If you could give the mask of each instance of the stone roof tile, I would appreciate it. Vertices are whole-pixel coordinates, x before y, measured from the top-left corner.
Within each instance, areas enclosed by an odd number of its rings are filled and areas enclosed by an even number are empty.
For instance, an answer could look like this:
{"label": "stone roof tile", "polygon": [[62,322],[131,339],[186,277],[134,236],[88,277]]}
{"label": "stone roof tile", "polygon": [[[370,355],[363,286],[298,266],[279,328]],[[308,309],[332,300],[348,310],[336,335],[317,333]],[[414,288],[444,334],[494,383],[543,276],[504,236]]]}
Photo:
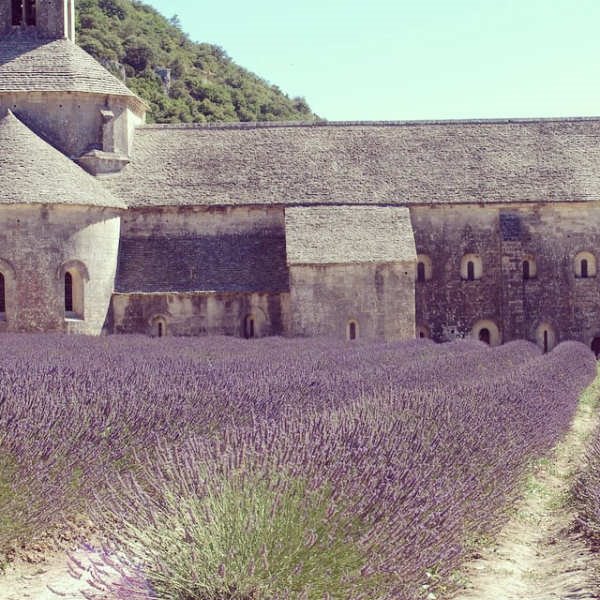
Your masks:
{"label": "stone roof tile", "polygon": [[417,259],[409,209],[404,207],[320,206],[318,207],[290,207],[285,210],[286,241],[287,261],[289,265],[308,264],[344,264],[348,263],[413,261]]}
{"label": "stone roof tile", "polygon": [[483,203],[600,200],[600,119],[561,119],[555,120],[532,120],[453,122],[272,124],[243,124],[199,126],[153,125],[137,129],[132,161],[120,177],[108,182],[112,189],[132,206],[173,205],[294,204],[378,204]]}
{"label": "stone roof tile", "polygon": [[117,292],[134,293],[211,291],[216,292],[289,292],[289,276],[285,259],[285,238],[282,230],[267,230],[242,233],[210,236],[177,236],[125,237],[121,239],[116,288]]}
{"label": "stone roof tile", "polygon": [[10,35],[0,39],[0,93],[17,92],[77,92],[124,96],[129,97],[137,103],[142,104],[141,100],[136,96],[119,80],[76,44],[66,39],[54,40],[40,39],[33,35]]}
{"label": "stone roof tile", "polygon": [[41,139],[9,111],[7,115],[0,119],[0,162],[0,204],[57,204],[80,205],[125,208],[124,203],[117,199],[97,180],[64,155]]}

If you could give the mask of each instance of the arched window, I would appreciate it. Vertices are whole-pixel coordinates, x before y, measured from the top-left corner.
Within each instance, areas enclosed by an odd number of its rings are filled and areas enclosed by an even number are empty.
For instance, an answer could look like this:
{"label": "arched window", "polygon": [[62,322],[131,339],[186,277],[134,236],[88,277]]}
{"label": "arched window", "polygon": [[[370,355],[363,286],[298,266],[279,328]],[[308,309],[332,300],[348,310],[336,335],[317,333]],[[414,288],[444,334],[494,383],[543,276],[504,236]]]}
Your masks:
{"label": "arched window", "polygon": [[256,337],[256,321],[254,315],[249,315],[245,318],[244,327],[244,335],[246,339],[251,339]]}
{"label": "arched window", "polygon": [[467,264],[467,280],[470,281],[474,281],[475,279],[475,266],[473,261],[468,261]]}
{"label": "arched window", "polygon": [[487,328],[483,328],[479,330],[478,338],[479,336],[479,341],[486,343],[488,345],[490,345],[491,339],[491,334],[489,329]]}
{"label": "arched window", "polygon": [[168,331],[167,320],[163,315],[156,315],[151,318],[149,323],[151,328],[150,333],[152,337],[162,338],[168,335]]}
{"label": "arched window", "polygon": [[66,318],[84,320],[84,275],[87,279],[87,271],[84,265],[78,262],[63,266],[64,313]]}
{"label": "arched window", "polygon": [[530,266],[529,261],[525,260],[522,264],[523,272],[523,279],[525,280],[529,280],[531,276],[530,271]]}
{"label": "arched window", "polygon": [[537,328],[535,334],[536,342],[539,348],[545,353],[549,352],[555,347],[556,343],[556,335],[555,331],[553,327],[547,323],[541,323]]}
{"label": "arched window", "polygon": [[576,278],[591,278],[596,276],[596,258],[592,253],[585,251],[577,254],[574,263],[574,273]]}
{"label": "arched window", "polygon": [[475,254],[465,254],[461,260],[461,276],[463,280],[472,281],[481,279],[483,270],[481,258]]}
{"label": "arched window", "polygon": [[419,254],[417,257],[417,282],[422,282],[430,280],[432,277],[432,264],[431,260],[428,255]]}
{"label": "arched window", "polygon": [[64,278],[64,306],[66,314],[74,312],[73,297],[73,277],[70,272],[66,272]]}
{"label": "arched window", "polygon": [[347,340],[352,341],[358,339],[359,335],[359,326],[357,320],[350,320],[347,325]]}
{"label": "arched window", "polygon": [[0,273],[0,318],[4,318],[6,311],[6,293],[5,278],[3,273]]}
{"label": "arched window", "polygon": [[600,337],[596,337],[592,340],[591,347],[592,351],[593,351],[597,359],[600,357]]}

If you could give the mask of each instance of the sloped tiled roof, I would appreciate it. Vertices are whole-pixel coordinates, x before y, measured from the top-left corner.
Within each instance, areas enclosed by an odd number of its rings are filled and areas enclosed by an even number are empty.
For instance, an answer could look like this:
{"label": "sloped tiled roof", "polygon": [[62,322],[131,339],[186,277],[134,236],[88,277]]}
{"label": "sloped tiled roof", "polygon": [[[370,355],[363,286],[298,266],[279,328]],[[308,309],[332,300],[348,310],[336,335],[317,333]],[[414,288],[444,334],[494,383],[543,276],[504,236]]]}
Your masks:
{"label": "sloped tiled roof", "polygon": [[80,205],[125,208],[124,204],[116,198],[94,178],[57,150],[38,137],[9,111],[0,121],[0,204],[57,204]]}
{"label": "sloped tiled roof", "polygon": [[155,236],[144,238],[121,238],[116,287],[117,292],[130,293],[205,291],[228,292],[289,292],[289,278],[285,257],[285,239],[283,230],[266,230],[243,234],[224,234],[213,236]]}
{"label": "sloped tiled roof", "polygon": [[328,206],[317,207],[292,207],[285,210],[286,241],[287,261],[289,265],[300,264],[319,264],[412,261],[416,260],[416,252],[409,209],[404,207]]}
{"label": "sloped tiled roof", "polygon": [[143,103],[126,86],[83,50],[71,41],[64,39],[48,41],[32,35],[11,35],[0,38],[0,93],[9,92],[77,92],[123,96],[129,97],[137,103]]}
{"label": "sloped tiled roof", "polygon": [[272,124],[240,124],[201,126],[151,125],[137,130],[132,161],[120,177],[107,184],[132,206],[171,205],[294,204],[378,204],[479,203],[600,200],[600,119],[531,120],[452,122]]}

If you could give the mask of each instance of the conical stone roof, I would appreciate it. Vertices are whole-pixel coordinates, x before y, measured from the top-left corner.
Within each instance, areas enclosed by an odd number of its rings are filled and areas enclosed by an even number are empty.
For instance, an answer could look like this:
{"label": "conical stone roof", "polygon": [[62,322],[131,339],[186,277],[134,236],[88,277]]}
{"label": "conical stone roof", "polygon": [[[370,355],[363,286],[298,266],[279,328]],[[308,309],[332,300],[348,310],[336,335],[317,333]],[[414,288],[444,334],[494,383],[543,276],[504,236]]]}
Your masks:
{"label": "conical stone roof", "polygon": [[7,115],[0,119],[0,205],[29,204],[80,205],[90,206],[124,208],[124,203],[113,196],[101,183],[64,155],[40,138],[18,119],[12,112],[8,111]]}
{"label": "conical stone roof", "polygon": [[126,97],[143,110],[145,106],[142,100],[80,47],[67,39],[51,40],[44,40],[32,35],[11,35],[0,39],[0,93],[23,92],[76,92],[122,96]]}

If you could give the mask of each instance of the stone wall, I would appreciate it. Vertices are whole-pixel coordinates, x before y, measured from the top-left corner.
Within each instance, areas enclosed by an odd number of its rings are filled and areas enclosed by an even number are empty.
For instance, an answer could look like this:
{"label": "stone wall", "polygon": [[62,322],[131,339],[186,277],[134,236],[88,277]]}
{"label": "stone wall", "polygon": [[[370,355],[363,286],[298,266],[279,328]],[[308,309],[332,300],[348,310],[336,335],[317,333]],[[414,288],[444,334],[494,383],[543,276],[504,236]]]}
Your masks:
{"label": "stone wall", "polygon": [[75,17],[74,0],[37,0],[37,25],[41,32],[45,35],[52,38],[65,38],[75,41]]}
{"label": "stone wall", "polygon": [[[275,207],[228,206],[224,207],[189,206],[168,206],[152,208],[130,208],[123,217],[122,232],[124,238],[139,238],[169,235],[174,237],[194,235],[198,236],[246,233],[264,230],[280,230],[283,234],[285,230],[283,209]],[[168,188],[164,193],[168,195]]]}
{"label": "stone wall", "polygon": [[326,336],[344,339],[348,337],[348,326],[351,321],[357,323],[359,339],[401,340],[414,338],[415,334],[415,305],[414,290],[415,266],[413,262],[375,264],[369,263],[341,265],[290,265],[290,282],[292,321],[291,334],[301,336]]}
{"label": "stone wall", "polygon": [[[117,260],[120,226],[120,212],[113,209],[55,206],[0,206],[0,268],[7,271],[7,305],[5,320],[0,321],[0,331],[65,331],[98,335],[103,329],[114,285]],[[83,319],[67,319],[65,314],[64,293],[64,272],[75,268],[82,278],[84,301]]]}
{"label": "stone wall", "polygon": [[[111,315],[111,330],[115,333],[134,333],[152,335],[158,335],[158,323],[162,322],[165,326],[163,335],[189,336],[210,335],[230,335],[240,337],[260,337],[276,335],[285,335],[289,330],[289,294],[249,293],[222,293],[189,292],[183,293],[129,294],[116,293],[113,297]],[[252,330],[249,324],[251,318],[253,321]]]}
{"label": "stone wall", "polygon": [[12,19],[11,8],[11,4],[10,0],[0,0],[0,35],[1,35],[7,32],[11,29]]}
{"label": "stone wall", "polygon": [[71,158],[78,158],[91,148],[103,149],[103,125],[102,110],[110,110],[115,114],[114,123],[114,142],[115,152],[129,156],[135,128],[143,122],[143,119],[135,115],[127,106],[125,98],[78,93],[35,92],[37,93],[16,93],[0,95],[0,114],[5,114],[7,109],[11,109],[20,119],[36,133]]}
{"label": "stone wall", "polygon": [[[600,245],[600,207],[590,203],[545,203],[520,205],[512,204],[489,206],[425,206],[412,208],[411,213],[418,254],[431,258],[431,279],[416,283],[416,307],[417,325],[429,331],[434,339],[441,341],[473,334],[473,328],[484,319],[498,326],[500,342],[523,338],[543,344],[543,331],[547,329],[549,346],[568,338],[590,344],[593,338],[600,335],[600,277],[579,278],[575,276],[574,259],[579,252],[588,251],[600,259],[596,250]],[[469,253],[481,257],[483,273],[480,280],[468,281],[461,277],[460,258]],[[527,259],[530,263],[532,277],[524,280],[523,263]]]}

